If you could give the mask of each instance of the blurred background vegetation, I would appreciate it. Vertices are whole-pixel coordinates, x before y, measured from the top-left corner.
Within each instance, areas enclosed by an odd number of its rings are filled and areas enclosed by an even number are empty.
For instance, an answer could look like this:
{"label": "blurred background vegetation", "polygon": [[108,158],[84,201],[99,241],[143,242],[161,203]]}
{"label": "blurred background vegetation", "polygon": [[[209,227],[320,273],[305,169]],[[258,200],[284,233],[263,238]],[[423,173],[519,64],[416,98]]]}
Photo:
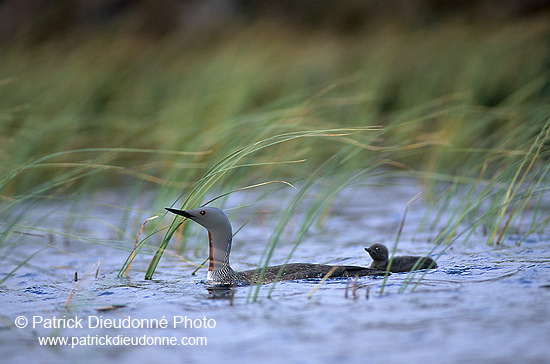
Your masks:
{"label": "blurred background vegetation", "polygon": [[[134,247],[135,234],[145,219],[158,214],[169,204],[188,209],[236,189],[283,180],[298,186],[277,203],[282,212],[260,264],[268,264],[271,253],[296,212],[307,211],[296,234],[290,256],[313,222],[328,215],[332,199],[346,186],[371,184],[370,176],[403,171],[421,181],[428,207],[424,225],[437,232],[433,244],[449,244],[481,230],[488,244],[499,244],[509,234],[522,234],[519,243],[535,232],[543,233],[550,222],[547,206],[550,171],[550,2],[546,0],[353,0],[347,1],[311,0],[0,0],[0,261],[14,260],[14,272],[43,250],[55,244],[54,236],[156,253],[146,274],[150,277],[181,220],[175,220],[169,228],[160,219],[148,225],[139,246]],[[88,237],[75,227],[86,220],[107,227],[117,236]],[[243,205],[258,203],[283,184],[274,182],[247,197]],[[39,251],[19,258],[12,254],[27,243],[38,243]],[[178,233],[178,253],[185,250],[184,234]],[[91,207],[108,208],[112,213],[101,216]],[[157,239],[148,239],[166,230],[160,249]],[[121,270],[122,275],[136,255],[132,253]],[[236,208],[220,198],[216,206]],[[196,239],[203,254],[206,246]]]}
{"label": "blurred background vegetation", "polygon": [[[375,157],[394,167],[478,176],[482,167],[498,174],[503,165],[493,162],[519,154],[524,156],[550,116],[550,2],[542,0],[475,1],[411,0],[357,0],[342,2],[323,0],[286,1],[206,0],[4,0],[0,2],[0,163],[3,175],[0,192],[4,198],[25,194],[59,193],[83,185],[89,188],[116,186],[126,175],[152,185],[187,188],[215,163],[244,146],[283,133],[310,130],[382,126],[382,132],[357,132],[332,144],[321,138],[286,142],[256,155],[253,164],[269,163],[270,169],[248,171],[245,180],[254,182],[259,173],[262,180],[307,175],[347,143],[358,145],[367,157],[355,159],[350,168],[367,168]],[[305,159],[309,162],[277,166],[276,162]]]}

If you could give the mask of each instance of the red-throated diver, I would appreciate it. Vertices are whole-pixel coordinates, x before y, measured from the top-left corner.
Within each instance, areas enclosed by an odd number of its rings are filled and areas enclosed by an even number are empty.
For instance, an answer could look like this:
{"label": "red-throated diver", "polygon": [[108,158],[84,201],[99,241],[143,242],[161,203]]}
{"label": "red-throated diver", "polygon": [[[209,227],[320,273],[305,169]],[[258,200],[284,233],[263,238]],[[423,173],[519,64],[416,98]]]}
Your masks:
{"label": "red-throated diver", "polygon": [[[403,272],[414,270],[438,268],[436,263],[431,257],[409,256],[397,256],[393,258],[391,265],[390,271],[394,273]],[[371,264],[370,268],[385,271],[389,262],[389,252],[386,246],[382,244],[376,243],[365,249],[369,254],[373,260]]]}
{"label": "red-throated diver", "polygon": [[[223,211],[217,208],[209,207],[203,207],[190,210],[179,210],[168,208],[166,210],[193,220],[207,229],[209,238],[209,265],[207,277],[207,282],[211,284],[222,284],[243,283],[252,284],[257,283],[261,276],[263,268],[236,272],[231,267],[229,261],[232,239],[232,229],[229,219]],[[354,266],[335,266],[319,264],[301,263],[291,263],[284,265],[279,265],[267,267],[260,283],[269,283],[275,281],[283,281],[326,277],[349,277],[373,275],[382,275],[386,272],[369,268]]]}

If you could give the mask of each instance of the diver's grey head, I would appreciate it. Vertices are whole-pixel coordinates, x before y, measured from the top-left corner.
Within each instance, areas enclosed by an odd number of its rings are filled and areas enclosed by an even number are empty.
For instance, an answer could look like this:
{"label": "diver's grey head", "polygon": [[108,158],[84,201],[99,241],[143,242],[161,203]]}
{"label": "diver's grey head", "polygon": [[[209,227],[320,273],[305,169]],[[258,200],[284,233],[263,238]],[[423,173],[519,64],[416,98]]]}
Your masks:
{"label": "diver's grey head", "polygon": [[231,227],[230,222],[227,216],[221,209],[213,207],[203,207],[189,210],[180,210],[169,208],[165,209],[175,214],[183,216],[192,220],[198,223],[207,229],[209,232],[214,233],[220,231],[231,231]]}
{"label": "diver's grey head", "polygon": [[365,249],[369,254],[373,260],[382,261],[388,260],[389,255],[389,251],[385,245],[378,243],[376,243]]}

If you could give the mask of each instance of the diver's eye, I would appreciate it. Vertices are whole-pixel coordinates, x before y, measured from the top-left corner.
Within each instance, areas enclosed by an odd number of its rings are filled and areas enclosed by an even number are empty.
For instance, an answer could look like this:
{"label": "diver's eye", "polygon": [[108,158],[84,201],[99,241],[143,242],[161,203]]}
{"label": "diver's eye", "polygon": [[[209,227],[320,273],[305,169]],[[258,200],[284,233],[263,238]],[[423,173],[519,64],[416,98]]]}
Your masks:
{"label": "diver's eye", "polygon": [[201,214],[199,215],[205,215],[206,213],[206,211],[205,210],[201,210],[199,213]]}

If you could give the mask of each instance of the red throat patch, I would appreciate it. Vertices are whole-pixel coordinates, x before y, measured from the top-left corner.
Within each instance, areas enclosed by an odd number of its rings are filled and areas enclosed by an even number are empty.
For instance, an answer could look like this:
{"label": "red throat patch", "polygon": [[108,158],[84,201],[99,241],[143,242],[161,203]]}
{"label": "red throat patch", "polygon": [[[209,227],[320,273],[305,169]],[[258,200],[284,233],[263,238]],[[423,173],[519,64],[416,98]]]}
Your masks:
{"label": "red throat patch", "polygon": [[209,242],[209,271],[212,271],[214,267],[213,251],[212,238],[210,232],[208,232]]}

